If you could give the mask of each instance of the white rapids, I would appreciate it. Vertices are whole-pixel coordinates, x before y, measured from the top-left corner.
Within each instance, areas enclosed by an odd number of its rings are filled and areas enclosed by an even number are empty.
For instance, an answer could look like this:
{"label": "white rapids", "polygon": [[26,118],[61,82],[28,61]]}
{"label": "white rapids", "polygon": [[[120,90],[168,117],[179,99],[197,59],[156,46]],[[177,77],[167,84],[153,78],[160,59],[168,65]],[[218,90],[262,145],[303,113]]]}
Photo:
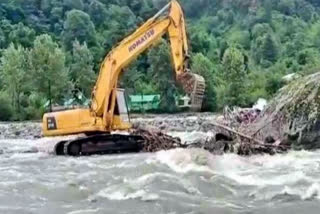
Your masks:
{"label": "white rapids", "polygon": [[[293,151],[283,155],[242,157],[231,154],[220,156],[215,156],[201,149],[179,149],[168,151],[163,151],[153,154],[138,154],[84,157],[77,158],[67,157],[58,157],[51,154],[52,148],[56,141],[61,139],[44,138],[37,140],[0,140],[0,213],[67,213],[71,214],[98,213],[186,213],[190,214],[209,213],[319,213],[320,203],[320,151]],[[187,133],[176,132],[170,134],[181,137],[184,143],[191,139],[205,139],[212,134],[199,132]]]}

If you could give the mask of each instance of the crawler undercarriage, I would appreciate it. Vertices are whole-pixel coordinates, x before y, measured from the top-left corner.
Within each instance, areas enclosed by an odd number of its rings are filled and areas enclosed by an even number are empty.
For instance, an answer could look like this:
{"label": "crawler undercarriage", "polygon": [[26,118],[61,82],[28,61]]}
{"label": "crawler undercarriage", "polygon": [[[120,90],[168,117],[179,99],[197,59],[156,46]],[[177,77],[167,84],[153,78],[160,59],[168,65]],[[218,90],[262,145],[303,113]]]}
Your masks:
{"label": "crawler undercarriage", "polygon": [[124,153],[139,152],[143,149],[143,145],[144,139],[140,136],[131,135],[111,134],[98,134],[96,135],[79,138],[67,141],[62,141],[58,143],[55,147],[55,153],[58,155],[81,156],[84,156],[98,154],[103,154]]}

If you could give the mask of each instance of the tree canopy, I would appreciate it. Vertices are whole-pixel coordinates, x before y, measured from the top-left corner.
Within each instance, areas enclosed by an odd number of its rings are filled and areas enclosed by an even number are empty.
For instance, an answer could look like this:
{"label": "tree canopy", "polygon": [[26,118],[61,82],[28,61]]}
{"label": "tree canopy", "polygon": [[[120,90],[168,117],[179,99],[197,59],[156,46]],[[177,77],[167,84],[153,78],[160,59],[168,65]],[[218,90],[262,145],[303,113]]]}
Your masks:
{"label": "tree canopy", "polygon": [[[168,0],[36,0],[1,0],[0,5],[0,101],[0,109],[10,112],[1,118],[12,119],[12,115],[21,115],[22,119],[34,118],[40,115],[38,108],[46,103],[49,97],[56,103],[62,104],[65,100],[71,97],[74,89],[80,90],[85,96],[89,97],[99,70],[100,64],[108,52],[122,39],[168,3]],[[204,111],[219,111],[225,105],[249,106],[258,98],[271,98],[283,84],[281,79],[285,74],[296,73],[303,75],[316,72],[320,65],[320,5],[319,0],[180,0],[186,14],[188,37],[190,45],[191,70],[205,77],[207,84]],[[183,95],[181,89],[175,84],[170,55],[169,43],[165,37],[159,46],[142,55],[128,67],[119,82],[131,94],[163,94],[162,111],[175,111],[175,98]]]}

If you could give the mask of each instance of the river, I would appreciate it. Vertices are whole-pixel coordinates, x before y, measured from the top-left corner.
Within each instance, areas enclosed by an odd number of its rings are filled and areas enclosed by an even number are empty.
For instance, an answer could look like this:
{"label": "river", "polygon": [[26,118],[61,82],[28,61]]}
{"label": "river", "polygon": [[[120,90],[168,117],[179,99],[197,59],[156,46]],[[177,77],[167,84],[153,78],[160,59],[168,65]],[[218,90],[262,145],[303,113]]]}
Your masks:
{"label": "river", "polygon": [[[231,154],[220,156],[215,156],[205,151],[198,149],[162,151],[154,154],[140,154],[97,156],[76,158],[70,157],[58,157],[50,154],[49,139],[27,140],[10,140],[2,139],[0,143],[0,214],[36,214],[40,213],[53,214],[59,213],[78,214],[110,213],[167,214],[246,213],[300,213],[320,213],[320,151],[293,151],[287,154],[271,156],[263,156],[241,157]],[[190,133],[176,132],[172,135],[182,137],[183,140],[199,137],[206,137],[207,134],[198,132]]]}

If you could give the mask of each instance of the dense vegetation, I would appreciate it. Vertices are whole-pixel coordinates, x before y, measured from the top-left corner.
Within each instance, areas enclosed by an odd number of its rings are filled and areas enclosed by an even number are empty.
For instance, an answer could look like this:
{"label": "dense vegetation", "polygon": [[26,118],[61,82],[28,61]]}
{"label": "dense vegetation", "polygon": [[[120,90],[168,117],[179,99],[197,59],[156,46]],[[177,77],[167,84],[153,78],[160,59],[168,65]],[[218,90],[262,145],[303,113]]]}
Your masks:
{"label": "dense vegetation", "polygon": [[[44,110],[50,96],[54,103],[61,104],[73,97],[74,91],[80,91],[89,98],[102,59],[116,43],[164,6],[168,0],[1,0],[0,5],[0,54],[1,58],[0,71],[0,120],[18,120],[39,118]],[[269,98],[283,85],[281,77],[289,73],[299,73],[303,75],[315,72],[320,64],[320,3],[316,0],[181,0],[188,22],[188,31],[191,48],[192,70],[204,76],[207,82],[207,88],[204,111],[217,111],[225,105],[234,105],[245,106],[250,105],[260,97]],[[157,47],[142,55],[130,66],[122,77],[120,85],[126,88],[129,93],[162,94],[161,106],[163,111],[175,111],[174,97],[180,94],[181,90],[175,86],[173,73],[170,64],[170,53],[167,40],[163,40]]]}

